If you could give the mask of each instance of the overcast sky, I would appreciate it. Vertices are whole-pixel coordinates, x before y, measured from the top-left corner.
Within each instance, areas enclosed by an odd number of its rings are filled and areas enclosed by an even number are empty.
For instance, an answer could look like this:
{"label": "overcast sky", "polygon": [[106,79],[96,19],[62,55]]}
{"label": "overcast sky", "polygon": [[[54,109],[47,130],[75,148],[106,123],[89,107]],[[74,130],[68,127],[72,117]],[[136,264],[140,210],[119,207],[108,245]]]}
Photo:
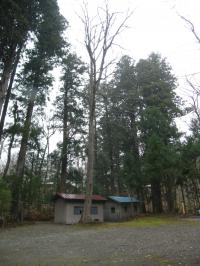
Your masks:
{"label": "overcast sky", "polygon": [[[200,10],[200,0],[108,0],[111,11],[125,11],[129,9],[135,11],[127,23],[130,29],[126,29],[116,41],[125,49],[121,50],[121,54],[128,54],[137,60],[148,56],[152,51],[156,52],[160,52],[162,56],[166,57],[177,75],[180,76],[200,71],[200,49],[185,22],[178,17],[177,13],[183,15],[191,20],[199,31],[200,33],[200,18],[199,14]],[[81,13],[81,7],[82,0],[58,0],[61,12],[69,22],[70,28],[68,31],[69,40],[72,44],[77,53],[85,58],[86,53],[82,44],[83,42],[83,27],[77,15]],[[98,6],[104,5],[104,1],[92,0],[88,0],[91,15],[95,14]]]}
{"label": "overcast sky", "polygon": [[[185,95],[187,87],[184,76],[192,74],[190,78],[200,80],[200,74],[194,74],[200,72],[200,47],[190,31],[188,25],[177,15],[180,14],[191,20],[195,26],[198,33],[200,33],[200,0],[108,0],[109,6],[111,11],[116,11],[125,12],[129,9],[134,11],[132,16],[127,23],[129,27],[117,38],[117,43],[124,48],[115,47],[113,54],[119,58],[124,54],[128,54],[137,61],[141,58],[147,58],[151,52],[159,52],[164,58],[165,56],[172,67],[174,73],[178,79],[179,86],[177,93],[187,100]],[[58,0],[61,12],[69,22],[70,27],[67,34],[70,43],[78,55],[82,57],[84,61],[87,61],[87,54],[83,42],[84,42],[83,27],[77,14],[81,15],[81,8],[82,0]],[[97,7],[105,5],[103,0],[88,0],[89,11],[92,16],[96,13]],[[189,122],[187,118],[182,118],[182,123],[178,123],[182,130],[187,130],[187,126],[183,121]]]}

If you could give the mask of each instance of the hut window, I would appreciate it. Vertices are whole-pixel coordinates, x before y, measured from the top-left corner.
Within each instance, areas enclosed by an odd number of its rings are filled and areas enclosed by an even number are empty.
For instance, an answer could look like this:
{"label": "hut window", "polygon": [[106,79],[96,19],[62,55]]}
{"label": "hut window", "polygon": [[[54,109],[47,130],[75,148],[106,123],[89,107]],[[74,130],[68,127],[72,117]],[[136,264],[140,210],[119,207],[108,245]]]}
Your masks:
{"label": "hut window", "polygon": [[74,214],[77,215],[81,215],[83,210],[83,207],[77,206],[75,206],[74,209]]}
{"label": "hut window", "polygon": [[115,207],[111,207],[111,213],[115,213]]}
{"label": "hut window", "polygon": [[96,215],[98,214],[98,209],[95,205],[94,207],[91,207],[91,214]]}
{"label": "hut window", "polygon": [[124,211],[127,212],[127,206],[124,206]]}

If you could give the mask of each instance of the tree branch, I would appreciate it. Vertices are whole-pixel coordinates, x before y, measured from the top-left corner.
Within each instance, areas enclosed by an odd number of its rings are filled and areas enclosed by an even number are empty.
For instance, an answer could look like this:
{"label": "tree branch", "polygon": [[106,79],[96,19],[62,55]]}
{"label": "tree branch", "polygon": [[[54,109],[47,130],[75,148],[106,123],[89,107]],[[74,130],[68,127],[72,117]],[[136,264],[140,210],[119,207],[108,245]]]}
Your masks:
{"label": "tree branch", "polygon": [[189,20],[183,16],[181,15],[178,16],[187,23],[190,27],[191,32],[192,32],[196,39],[199,43],[200,45],[200,38],[198,34],[197,34],[193,23]]}

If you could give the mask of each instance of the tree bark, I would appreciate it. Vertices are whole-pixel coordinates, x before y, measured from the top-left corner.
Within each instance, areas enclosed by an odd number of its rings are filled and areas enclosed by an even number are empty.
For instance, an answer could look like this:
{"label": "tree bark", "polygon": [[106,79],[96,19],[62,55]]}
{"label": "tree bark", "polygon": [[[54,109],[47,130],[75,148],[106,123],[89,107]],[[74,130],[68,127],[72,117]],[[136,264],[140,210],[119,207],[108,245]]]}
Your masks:
{"label": "tree bark", "polygon": [[130,151],[134,154],[135,164],[135,169],[136,175],[137,181],[136,179],[137,185],[137,193],[139,198],[141,202],[141,208],[143,213],[146,213],[146,209],[144,201],[144,188],[142,182],[141,183],[142,177],[141,164],[139,152],[139,148],[137,132],[136,119],[134,112],[130,113],[130,123],[132,135],[131,138],[131,147],[132,151]]}
{"label": "tree bark", "polygon": [[[28,209],[30,208],[33,202],[33,197],[32,193],[33,189],[32,191],[33,181],[34,169],[35,157],[33,152],[33,156],[32,154],[30,161],[31,159],[31,167],[29,177],[28,193],[27,195]],[[37,199],[38,201],[38,198]]]}
{"label": "tree bark", "polygon": [[0,83],[0,116],[1,114],[3,105],[7,89],[10,77],[11,69],[12,62],[11,61],[7,63],[9,64],[4,68],[4,69]]}
{"label": "tree bark", "polygon": [[195,201],[196,201],[198,206],[200,206],[199,192],[198,187],[198,185],[194,182],[196,181],[192,179],[192,183],[194,191],[194,195]]}
{"label": "tree bark", "polygon": [[182,200],[183,208],[182,213],[184,216],[187,212],[186,204],[184,192],[183,185],[184,184],[180,184],[181,192],[182,196]]}
{"label": "tree bark", "polygon": [[167,183],[165,187],[166,187],[166,198],[167,202],[168,212],[174,212],[175,210],[175,189],[176,191],[175,185],[174,185],[172,180],[168,180],[172,177],[168,177],[170,178],[167,178]]}
{"label": "tree bark", "polygon": [[22,45],[20,46],[17,52],[17,54],[14,62],[13,69],[11,75],[9,84],[6,95],[5,101],[3,106],[2,115],[0,110],[1,117],[0,124],[0,142],[1,142],[3,131],[3,130],[5,119],[7,112],[8,105],[10,98],[13,84],[17,68],[20,58],[21,51],[22,49]]}
{"label": "tree bark", "polygon": [[15,58],[16,52],[16,44],[12,44],[14,45],[11,45],[9,54],[8,55],[4,62],[4,67],[1,78],[0,83],[0,117],[1,115],[2,109],[5,98],[6,93],[8,88],[9,81],[13,66],[13,62]]}
{"label": "tree bark", "polygon": [[38,171],[36,171],[39,177],[40,176],[41,178],[42,173],[42,169],[44,164],[45,154],[46,156],[47,146],[49,144],[46,144],[44,150],[43,154],[42,155],[41,162],[40,162]]}
{"label": "tree bark", "polygon": [[30,100],[28,104],[28,105],[25,122],[24,125],[23,133],[21,143],[18,159],[17,161],[16,174],[19,178],[19,176],[23,176],[24,171],[25,159],[27,148],[28,140],[29,138],[30,128],[32,116],[34,104],[34,100]]}
{"label": "tree bark", "polygon": [[0,143],[0,158],[1,160],[2,150],[3,152],[4,143],[5,139],[3,139]]}
{"label": "tree bark", "polygon": [[[46,180],[48,179],[49,167],[49,159],[50,149],[49,136],[47,138],[47,158],[46,167],[45,178],[45,182],[44,182],[46,185]],[[45,194],[45,190],[44,188],[44,192]]]}
{"label": "tree bark", "polygon": [[34,99],[30,99],[28,105],[24,126],[21,143],[16,168],[17,189],[16,194],[16,202],[15,215],[19,216],[20,207],[21,209],[22,198],[22,194],[23,178],[24,172],[25,160],[27,148],[28,140],[29,138],[30,128],[32,116],[34,104]]}
{"label": "tree bark", "polygon": [[89,110],[89,128],[88,149],[88,153],[87,172],[87,176],[86,191],[84,205],[84,209],[81,220],[84,223],[89,223],[92,221],[91,216],[91,206],[92,202],[93,186],[94,165],[94,155],[95,135],[95,107],[96,103],[95,96],[96,89],[94,83],[90,88],[90,94],[89,103],[90,107]]}
{"label": "tree bark", "polygon": [[68,160],[67,156],[68,152],[67,153],[68,145],[68,125],[67,127],[68,121],[68,97],[67,92],[65,92],[64,99],[64,108],[63,113],[64,111],[63,118],[63,143],[62,147],[61,164],[61,175],[60,179],[59,192],[65,192],[66,188],[67,169]]}
{"label": "tree bark", "polygon": [[11,151],[13,144],[15,136],[14,132],[11,136],[10,143],[9,142],[8,152],[6,164],[3,175],[3,178],[5,178],[5,176],[6,176],[10,165],[11,155]]}
{"label": "tree bark", "polygon": [[152,180],[151,183],[151,191],[152,201],[153,213],[161,213],[163,209],[162,208],[162,204],[161,191],[160,182],[157,180]]}
{"label": "tree bark", "polygon": [[8,149],[8,152],[6,165],[4,171],[3,178],[4,176],[4,179],[7,174],[9,168],[11,157],[11,151],[15,137],[16,133],[15,128],[17,124],[18,120],[18,106],[16,101],[14,104],[12,114],[13,112],[14,121],[12,129],[10,141]]}

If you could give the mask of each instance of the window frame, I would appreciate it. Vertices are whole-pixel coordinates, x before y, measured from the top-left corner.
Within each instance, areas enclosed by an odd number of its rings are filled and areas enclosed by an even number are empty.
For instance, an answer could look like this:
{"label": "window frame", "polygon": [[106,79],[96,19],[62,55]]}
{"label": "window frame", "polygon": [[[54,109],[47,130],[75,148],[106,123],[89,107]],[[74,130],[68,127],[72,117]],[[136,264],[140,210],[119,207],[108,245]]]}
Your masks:
{"label": "window frame", "polygon": [[[74,215],[81,215],[83,211],[83,206],[74,206]],[[79,210],[79,214],[78,211],[75,210]]]}
{"label": "window frame", "polygon": [[111,207],[110,210],[112,214],[115,214],[116,212],[116,208],[115,207]]}
{"label": "window frame", "polygon": [[[90,210],[91,215],[98,215],[98,207],[96,206],[91,206],[91,212]],[[93,213],[94,208],[96,211]]]}

